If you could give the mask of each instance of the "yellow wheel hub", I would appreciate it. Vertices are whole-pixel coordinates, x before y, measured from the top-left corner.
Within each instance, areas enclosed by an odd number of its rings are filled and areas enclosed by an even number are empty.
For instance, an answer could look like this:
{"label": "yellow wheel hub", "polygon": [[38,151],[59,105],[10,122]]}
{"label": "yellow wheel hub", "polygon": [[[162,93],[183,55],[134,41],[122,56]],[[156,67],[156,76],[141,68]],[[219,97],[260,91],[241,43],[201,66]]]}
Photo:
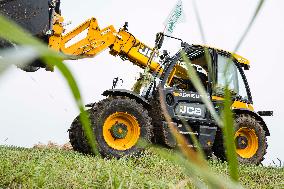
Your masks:
{"label": "yellow wheel hub", "polygon": [[243,127],[242,126],[235,134],[235,141],[237,150],[237,154],[243,158],[250,158],[254,156],[258,149],[258,138],[254,130],[249,128]]}
{"label": "yellow wheel hub", "polygon": [[137,120],[133,115],[129,114],[126,112],[117,112],[108,116],[104,123],[103,128],[103,135],[104,139],[109,146],[114,149],[119,150],[125,150],[129,149],[135,145],[138,141],[140,136],[140,129],[139,124]]}

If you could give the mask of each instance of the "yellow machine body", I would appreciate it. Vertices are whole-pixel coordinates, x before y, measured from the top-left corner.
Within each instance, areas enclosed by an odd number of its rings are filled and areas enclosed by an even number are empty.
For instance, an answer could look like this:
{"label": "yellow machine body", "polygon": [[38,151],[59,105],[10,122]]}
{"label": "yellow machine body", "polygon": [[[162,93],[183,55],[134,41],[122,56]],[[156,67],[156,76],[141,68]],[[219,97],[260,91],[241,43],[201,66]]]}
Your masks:
{"label": "yellow machine body", "polygon": [[[70,55],[70,59],[77,59],[89,57],[94,57],[103,51],[109,48],[109,53],[114,56],[119,56],[144,69],[148,66],[151,72],[163,73],[162,66],[157,62],[153,60],[149,62],[150,57],[153,49],[140,41],[135,36],[128,32],[126,28],[122,28],[117,32],[112,25],[101,30],[96,19],[92,18],[86,21],[68,33],[64,34],[64,19],[60,14],[55,14],[53,22],[53,35],[49,37],[49,47],[57,51],[59,51],[67,55]],[[169,84],[174,76],[183,77],[181,78],[187,77],[187,71],[182,67],[177,64],[168,80]],[[232,105],[232,109],[246,109],[252,111],[254,110],[252,104],[239,101],[234,101]],[[248,60],[233,52],[233,56],[240,64],[249,65],[250,63]],[[85,31],[87,31],[87,35],[82,39],[72,44],[68,44],[73,39]],[[212,96],[212,100],[223,101],[223,97]],[[208,45],[203,47],[209,47]]]}

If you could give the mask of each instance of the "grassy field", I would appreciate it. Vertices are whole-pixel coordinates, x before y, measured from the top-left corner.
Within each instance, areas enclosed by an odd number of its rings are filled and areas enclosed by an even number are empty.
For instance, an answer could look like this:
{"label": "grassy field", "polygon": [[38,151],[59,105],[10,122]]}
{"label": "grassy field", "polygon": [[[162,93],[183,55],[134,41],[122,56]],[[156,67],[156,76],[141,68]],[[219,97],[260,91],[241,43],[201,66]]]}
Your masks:
{"label": "grassy field", "polygon": [[[191,188],[191,182],[189,177],[187,177],[182,168],[162,158],[154,152],[154,149],[148,149],[140,159],[130,158],[124,158],[119,160],[113,159],[103,159],[99,157],[86,156],[72,151],[67,151],[51,149],[29,149],[10,147],[6,147],[0,146],[0,187],[7,188]],[[261,167],[249,166],[240,166],[241,183],[247,188],[284,188],[284,168]],[[227,164],[214,160],[210,160],[210,167],[218,173],[227,174]]]}

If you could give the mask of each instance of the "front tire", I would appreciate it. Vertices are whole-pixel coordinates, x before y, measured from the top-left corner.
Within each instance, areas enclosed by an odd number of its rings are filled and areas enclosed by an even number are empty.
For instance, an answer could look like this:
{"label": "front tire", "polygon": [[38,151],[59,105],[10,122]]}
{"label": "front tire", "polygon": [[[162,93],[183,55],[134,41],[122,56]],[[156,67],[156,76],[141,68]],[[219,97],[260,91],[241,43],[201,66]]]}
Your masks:
{"label": "front tire", "polygon": [[[235,131],[234,135],[238,160],[241,163],[246,163],[258,165],[264,160],[264,156],[266,153],[267,146],[267,141],[265,132],[260,122],[256,120],[253,116],[246,114],[236,115],[235,124]],[[223,138],[221,132],[218,132],[216,136],[215,142],[213,148],[214,154],[222,160],[226,160],[225,151],[223,144]]]}
{"label": "front tire", "polygon": [[[151,118],[149,117],[148,112],[143,106],[132,99],[125,97],[110,97],[99,102],[91,109],[89,111],[92,128],[97,142],[99,152],[105,157],[114,157],[119,158],[126,155],[135,155],[143,149],[138,147],[138,142],[143,141],[149,143],[151,142],[152,130]],[[75,150],[84,153],[91,153],[91,150],[86,141],[78,116],[73,122],[69,132],[70,141],[74,149]]]}
{"label": "front tire", "polygon": [[137,154],[142,150],[138,146],[139,142],[142,141],[149,143],[151,142],[152,132],[152,128],[151,119],[149,115],[147,110],[140,104],[134,100],[126,97],[110,97],[100,102],[94,109],[95,110],[97,119],[94,119],[93,125],[100,153],[104,156],[108,156],[115,157],[119,158],[126,155],[133,155]]}

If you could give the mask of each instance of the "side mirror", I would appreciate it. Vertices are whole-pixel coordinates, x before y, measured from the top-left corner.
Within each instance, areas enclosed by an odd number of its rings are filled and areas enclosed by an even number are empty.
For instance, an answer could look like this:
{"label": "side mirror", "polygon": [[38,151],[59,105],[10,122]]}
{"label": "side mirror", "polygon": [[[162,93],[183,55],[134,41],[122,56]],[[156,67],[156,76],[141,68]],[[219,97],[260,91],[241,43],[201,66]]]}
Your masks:
{"label": "side mirror", "polygon": [[164,34],[160,32],[161,33],[157,33],[156,35],[155,46],[157,49],[161,49],[164,39]]}
{"label": "side mirror", "polygon": [[261,116],[273,116],[273,111],[258,111],[257,113]]}

